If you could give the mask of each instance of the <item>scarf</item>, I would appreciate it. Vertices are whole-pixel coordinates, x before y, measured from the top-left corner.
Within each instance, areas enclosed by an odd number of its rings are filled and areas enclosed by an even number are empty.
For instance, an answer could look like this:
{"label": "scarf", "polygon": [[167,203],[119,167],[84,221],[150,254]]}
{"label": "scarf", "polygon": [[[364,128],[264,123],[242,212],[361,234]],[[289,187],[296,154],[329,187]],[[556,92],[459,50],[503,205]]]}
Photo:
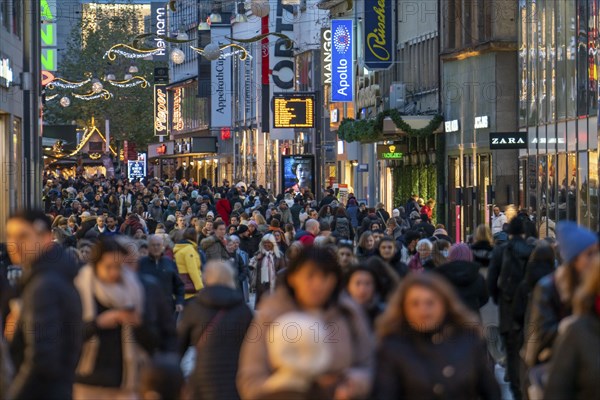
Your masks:
{"label": "scarf", "polygon": [[[95,299],[109,309],[121,309],[130,307],[143,316],[144,295],[143,288],[136,275],[127,268],[122,268],[122,281],[117,284],[107,284],[97,280],[92,265],[85,265],[75,279],[75,285],[79,292],[82,301],[83,321],[88,322],[95,320],[97,313]],[[141,352],[134,340],[133,326],[122,326],[121,333],[123,356],[123,366],[122,389],[135,390],[138,380],[139,367],[142,360]],[[80,360],[76,372],[83,377],[93,373],[99,347],[99,341],[97,337],[93,337],[84,343]]]}
{"label": "scarf", "polygon": [[273,252],[266,252],[262,261],[261,272],[261,282],[262,284],[266,283],[270,283],[270,292],[272,293],[275,288],[275,261],[274,259],[275,257]]}

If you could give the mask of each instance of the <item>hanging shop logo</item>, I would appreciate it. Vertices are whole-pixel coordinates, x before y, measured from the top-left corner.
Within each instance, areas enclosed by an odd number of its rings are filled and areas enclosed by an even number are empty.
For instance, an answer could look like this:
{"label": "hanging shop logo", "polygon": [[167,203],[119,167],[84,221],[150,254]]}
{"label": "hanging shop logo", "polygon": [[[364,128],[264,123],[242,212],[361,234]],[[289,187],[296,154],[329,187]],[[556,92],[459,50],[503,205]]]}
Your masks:
{"label": "hanging shop logo", "polygon": [[164,37],[167,33],[166,26],[166,8],[165,6],[166,2],[164,1],[152,1],[151,4],[152,32],[156,35],[154,38],[156,48],[161,49],[161,51],[153,55],[152,57],[154,61],[167,61],[168,59],[166,51],[166,41],[158,36]]}
{"label": "hanging shop logo", "polygon": [[155,136],[163,136],[168,134],[168,112],[167,93],[165,85],[154,85],[154,132]]}
{"label": "hanging shop logo", "polygon": [[182,94],[184,89],[181,87],[177,87],[179,88],[174,89],[172,93],[173,97],[171,111],[172,109],[172,118],[171,122],[172,130],[179,132],[183,131],[184,127],[184,121],[182,115]]}
{"label": "hanging shop logo", "polygon": [[128,163],[128,178],[130,181],[134,179],[143,179],[146,175],[146,160],[139,161],[135,161],[129,160]]}
{"label": "hanging shop logo", "polygon": [[11,69],[10,62],[9,58],[0,58],[0,86],[6,87],[6,88],[10,87],[10,86],[13,81],[13,70]]}
{"label": "hanging shop logo", "polygon": [[393,8],[391,0],[365,0],[365,66],[371,70],[386,69],[390,68],[393,63],[394,53],[392,35],[392,18]]}
{"label": "hanging shop logo", "polygon": [[502,132],[491,132],[490,135],[490,150],[515,149],[527,149],[527,132],[510,132],[506,133]]}
{"label": "hanging shop logo", "polygon": [[384,160],[398,160],[402,159],[407,151],[407,146],[399,144],[392,144],[390,145],[377,145],[377,159]]}
{"label": "hanging shop logo", "polygon": [[[232,106],[233,102],[232,97],[232,57],[228,57],[221,56],[217,60],[211,61],[211,77],[212,95],[211,100],[212,104],[211,117],[211,128],[231,127],[232,122]],[[212,41],[220,46],[227,44],[225,37],[231,34],[231,27],[218,27],[214,26],[210,28]]]}
{"label": "hanging shop logo", "polygon": [[331,29],[327,28],[323,28],[321,31],[321,79],[323,84],[331,84],[331,79],[332,73],[331,69],[332,53],[332,38]]}
{"label": "hanging shop logo", "polygon": [[57,71],[57,27],[55,18],[57,14],[57,0],[40,0],[41,24],[40,30],[41,46],[41,69],[47,71]]}
{"label": "hanging shop logo", "polygon": [[354,87],[353,66],[353,24],[352,20],[333,20],[331,29],[333,34],[332,41],[332,78],[331,76],[332,85],[331,100],[334,102],[353,102],[353,96]]}
{"label": "hanging shop logo", "polygon": [[457,120],[452,120],[448,121],[445,121],[445,131],[446,133],[450,133],[459,131],[459,121]]}
{"label": "hanging shop logo", "polygon": [[474,124],[474,129],[484,129],[489,127],[488,116],[477,116],[479,117],[475,117]]}

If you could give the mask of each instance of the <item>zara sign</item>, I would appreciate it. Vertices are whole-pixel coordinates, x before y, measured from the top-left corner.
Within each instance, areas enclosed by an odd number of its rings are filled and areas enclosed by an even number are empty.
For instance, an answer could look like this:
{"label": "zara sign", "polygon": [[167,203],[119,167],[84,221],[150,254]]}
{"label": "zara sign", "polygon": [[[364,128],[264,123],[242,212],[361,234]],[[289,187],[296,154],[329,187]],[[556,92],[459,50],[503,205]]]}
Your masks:
{"label": "zara sign", "polygon": [[527,149],[527,132],[490,132],[490,149],[493,150],[518,149]]}

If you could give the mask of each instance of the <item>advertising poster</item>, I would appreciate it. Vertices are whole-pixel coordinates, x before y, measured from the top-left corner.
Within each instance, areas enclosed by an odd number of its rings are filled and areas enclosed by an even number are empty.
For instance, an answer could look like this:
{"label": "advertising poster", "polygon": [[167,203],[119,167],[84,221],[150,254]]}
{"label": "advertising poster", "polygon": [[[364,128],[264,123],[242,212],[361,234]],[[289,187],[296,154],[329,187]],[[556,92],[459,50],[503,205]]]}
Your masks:
{"label": "advertising poster", "polygon": [[332,34],[331,65],[331,102],[352,102],[354,89],[353,64],[353,20],[332,20],[331,30]]}
{"label": "advertising poster", "polygon": [[313,194],[315,191],[314,157],[315,156],[310,155],[283,155],[281,162],[281,170],[283,187],[282,190],[285,191],[292,189],[297,192],[299,192],[301,188],[309,188]]}
{"label": "advertising poster", "polygon": [[139,161],[139,160],[135,161],[129,160],[128,163],[128,177],[129,181],[136,179],[143,179],[146,175],[146,160]]}

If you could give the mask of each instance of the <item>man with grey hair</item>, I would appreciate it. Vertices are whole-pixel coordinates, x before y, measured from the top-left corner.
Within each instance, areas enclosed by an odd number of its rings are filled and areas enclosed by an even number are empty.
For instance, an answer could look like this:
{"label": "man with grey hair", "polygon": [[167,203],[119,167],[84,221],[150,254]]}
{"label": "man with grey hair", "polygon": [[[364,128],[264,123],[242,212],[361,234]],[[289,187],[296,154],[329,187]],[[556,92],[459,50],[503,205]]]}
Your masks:
{"label": "man with grey hair", "polygon": [[139,271],[141,274],[153,276],[159,282],[171,308],[178,312],[183,311],[184,297],[184,285],[179,276],[176,264],[170,259],[163,255],[165,247],[163,235],[154,234],[149,237],[148,242],[148,256],[140,259],[139,264],[140,266]]}
{"label": "man with grey hair", "polygon": [[232,235],[230,236],[226,236],[226,249],[230,256],[229,261],[236,272],[236,287],[243,295],[247,303],[249,301],[248,286],[248,278],[249,274],[248,263],[244,259],[240,253],[239,247],[240,239],[236,236]]}
{"label": "man with grey hair", "polygon": [[308,219],[305,224],[305,234],[300,237],[299,240],[304,246],[312,246],[314,242],[315,238],[316,238],[320,231],[320,224],[318,220],[314,219]]}

